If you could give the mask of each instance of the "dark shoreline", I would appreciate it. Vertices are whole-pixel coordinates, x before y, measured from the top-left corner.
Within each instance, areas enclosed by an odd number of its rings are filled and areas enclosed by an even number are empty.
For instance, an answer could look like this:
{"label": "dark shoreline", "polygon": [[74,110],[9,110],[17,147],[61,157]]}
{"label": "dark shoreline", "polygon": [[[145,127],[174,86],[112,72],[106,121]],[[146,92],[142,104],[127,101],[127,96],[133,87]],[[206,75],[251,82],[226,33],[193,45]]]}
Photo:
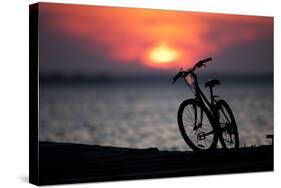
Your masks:
{"label": "dark shoreline", "polygon": [[197,153],[190,151],[183,152],[179,151],[160,151],[156,148],[140,149],[133,149],[102,146],[65,143],[39,142],[39,185],[44,185],[89,182],[125,180],[152,178],[175,177],[183,176],[204,175],[230,173],[273,171],[273,146],[262,146],[251,148],[244,148],[234,151],[226,151],[218,150],[210,152],[201,153]]}
{"label": "dark shoreline", "polygon": [[[171,84],[172,78],[176,72],[168,72],[164,73],[137,74],[128,75],[124,74],[119,75],[105,74],[74,74],[44,73],[40,73],[39,82],[40,80],[40,86],[68,86],[103,86],[103,87],[115,85],[119,86],[120,85],[132,86],[163,85],[163,86]],[[202,73],[199,80],[203,83],[207,80],[214,77],[218,79],[223,81],[224,85],[232,85],[234,84],[253,85],[257,84],[257,80],[259,85],[272,85],[273,81],[273,73],[243,73],[239,74],[221,73]]]}

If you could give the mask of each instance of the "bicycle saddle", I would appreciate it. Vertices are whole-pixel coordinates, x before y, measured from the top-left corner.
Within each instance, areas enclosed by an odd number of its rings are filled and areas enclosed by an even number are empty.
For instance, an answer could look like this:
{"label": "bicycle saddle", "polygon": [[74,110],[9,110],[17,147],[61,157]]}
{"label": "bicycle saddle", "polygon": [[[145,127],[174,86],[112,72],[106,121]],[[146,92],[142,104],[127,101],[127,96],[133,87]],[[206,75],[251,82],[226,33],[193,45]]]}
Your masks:
{"label": "bicycle saddle", "polygon": [[215,85],[219,85],[220,83],[220,81],[215,79],[210,79],[212,80],[208,80],[205,84],[205,87],[210,87],[211,88],[215,86]]}

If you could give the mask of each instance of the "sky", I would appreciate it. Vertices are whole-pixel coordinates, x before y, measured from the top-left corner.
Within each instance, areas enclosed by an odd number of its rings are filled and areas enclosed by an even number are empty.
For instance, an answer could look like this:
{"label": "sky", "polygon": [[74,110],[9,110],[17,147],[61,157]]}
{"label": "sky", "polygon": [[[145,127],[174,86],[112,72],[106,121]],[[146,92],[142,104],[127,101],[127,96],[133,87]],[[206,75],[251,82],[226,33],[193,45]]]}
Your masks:
{"label": "sky", "polygon": [[273,73],[273,17],[247,16],[181,11],[155,10],[149,9],[125,8],[61,4],[40,3],[39,10],[39,51],[40,73],[74,74],[97,74],[132,75],[150,74],[161,72],[169,73],[175,72],[180,68],[188,68],[201,59],[213,56],[213,60],[208,66],[208,71],[223,73]]}

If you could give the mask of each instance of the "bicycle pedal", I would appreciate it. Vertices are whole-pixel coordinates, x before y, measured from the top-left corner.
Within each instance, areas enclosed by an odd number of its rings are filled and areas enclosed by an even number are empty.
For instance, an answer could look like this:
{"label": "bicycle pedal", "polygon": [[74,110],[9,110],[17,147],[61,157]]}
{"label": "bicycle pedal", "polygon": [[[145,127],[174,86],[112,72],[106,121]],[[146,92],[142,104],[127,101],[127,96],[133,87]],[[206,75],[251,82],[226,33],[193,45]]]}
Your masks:
{"label": "bicycle pedal", "polygon": [[196,139],[200,140],[204,140],[206,137],[204,132],[199,133],[197,136],[199,137]]}

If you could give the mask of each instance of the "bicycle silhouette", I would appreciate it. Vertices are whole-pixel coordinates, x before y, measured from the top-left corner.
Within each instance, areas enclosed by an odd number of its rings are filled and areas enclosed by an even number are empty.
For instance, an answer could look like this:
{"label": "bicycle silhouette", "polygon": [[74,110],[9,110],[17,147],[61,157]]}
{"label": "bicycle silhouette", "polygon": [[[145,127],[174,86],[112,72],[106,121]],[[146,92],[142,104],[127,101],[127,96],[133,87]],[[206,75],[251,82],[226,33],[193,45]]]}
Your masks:
{"label": "bicycle silhouette", "polygon": [[213,89],[215,86],[220,84],[219,80],[208,80],[205,85],[205,87],[209,87],[210,91],[210,102],[200,88],[198,84],[197,78],[195,71],[203,66],[206,66],[206,62],[213,60],[211,57],[200,61],[195,64],[193,68],[184,71],[182,68],[173,79],[173,85],[179,78],[183,78],[185,82],[191,89],[195,95],[195,98],[185,100],[181,104],[179,108],[177,116],[178,124],[181,134],[187,144],[195,151],[202,151],[215,149],[219,139],[221,144],[224,149],[235,149],[239,148],[239,137],[236,122],[234,116],[230,107],[225,100],[217,100],[218,96],[213,95]]}

